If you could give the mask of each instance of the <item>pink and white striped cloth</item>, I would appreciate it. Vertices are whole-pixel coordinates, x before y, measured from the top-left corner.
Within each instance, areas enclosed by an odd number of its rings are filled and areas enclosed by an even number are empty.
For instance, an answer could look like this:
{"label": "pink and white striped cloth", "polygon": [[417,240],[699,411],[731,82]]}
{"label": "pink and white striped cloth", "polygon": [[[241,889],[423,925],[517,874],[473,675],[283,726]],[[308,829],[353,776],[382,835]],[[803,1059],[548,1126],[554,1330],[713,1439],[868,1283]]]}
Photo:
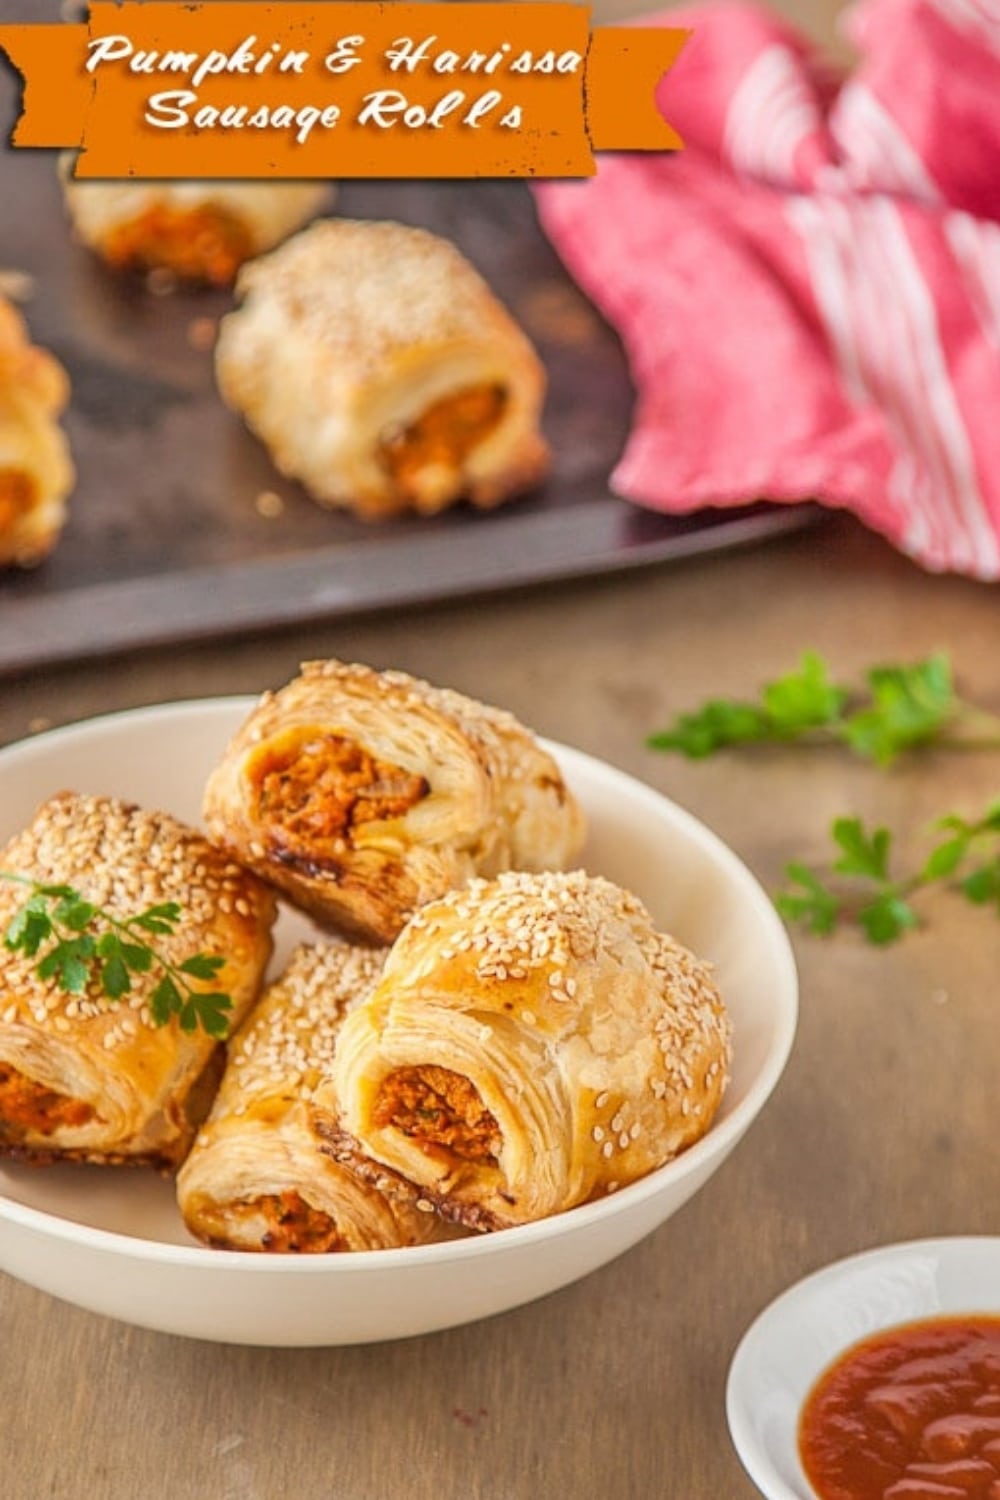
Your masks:
{"label": "pink and white striped cloth", "polygon": [[661,87],[659,106],[687,143],[678,155],[607,155],[590,181],[545,183],[536,189],[542,223],[572,273],[624,338],[638,395],[632,431],[611,483],[617,494],[669,513],[764,498],[788,502],[812,498],[849,509],[929,569],[1000,578],[1000,0],[863,0],[850,17],[860,63],[846,80],[833,75],[803,38],[770,13],[738,2],[641,20],[693,27],[693,36]]}

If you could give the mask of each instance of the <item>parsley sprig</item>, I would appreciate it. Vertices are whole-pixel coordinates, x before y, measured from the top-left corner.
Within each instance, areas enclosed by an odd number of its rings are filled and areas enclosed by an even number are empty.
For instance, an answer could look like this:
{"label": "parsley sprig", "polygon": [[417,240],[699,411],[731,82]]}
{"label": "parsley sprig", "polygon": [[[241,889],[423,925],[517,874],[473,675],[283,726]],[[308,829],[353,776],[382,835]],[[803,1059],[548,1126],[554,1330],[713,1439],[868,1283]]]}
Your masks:
{"label": "parsley sprig", "polygon": [[38,961],[35,970],[41,979],[54,982],[63,993],[81,995],[94,980],[108,999],[117,1003],[132,990],[133,977],[158,971],[159,976],[148,1000],[153,1025],[165,1026],[174,1015],[183,1031],[193,1033],[199,1026],[212,1037],[225,1037],[233,999],[225,992],[196,988],[192,981],[212,981],[225,964],[225,957],[200,952],[174,964],[150,938],[174,934],[183,912],[178,902],[157,903],[130,917],[117,918],[105,908],[87,900],[76,887],[66,884],[46,884],[13,872],[0,870],[0,879],[26,887],[28,895],[3,932],[4,947]]}
{"label": "parsley sprig", "polygon": [[696,711],[679,715],[669,727],[650,736],[646,743],[653,749],[678,752],[692,759],[703,759],[726,747],[791,743],[838,744],[881,766],[888,766],[903,752],[929,744],[965,749],[1000,748],[1000,717],[963,700],[956,692],[949,657],[941,651],[915,663],[878,665],[866,671],[863,689],[836,684],[822,655],[806,650],[795,670],[764,685],[757,701],[711,699]]}
{"label": "parsley sprig", "polygon": [[831,827],[837,854],[827,869],[819,872],[797,861],[786,866],[787,887],[775,898],[779,910],[786,919],[801,923],[814,934],[827,935],[843,924],[859,926],[870,943],[889,945],[920,924],[914,900],[929,887],[946,885],[977,906],[992,906],[1000,916],[1000,804],[997,800],[975,820],[951,813],[934,824],[935,839],[922,865],[902,875],[893,873],[890,865],[893,837],[885,826],[867,830],[859,818],[838,818]]}

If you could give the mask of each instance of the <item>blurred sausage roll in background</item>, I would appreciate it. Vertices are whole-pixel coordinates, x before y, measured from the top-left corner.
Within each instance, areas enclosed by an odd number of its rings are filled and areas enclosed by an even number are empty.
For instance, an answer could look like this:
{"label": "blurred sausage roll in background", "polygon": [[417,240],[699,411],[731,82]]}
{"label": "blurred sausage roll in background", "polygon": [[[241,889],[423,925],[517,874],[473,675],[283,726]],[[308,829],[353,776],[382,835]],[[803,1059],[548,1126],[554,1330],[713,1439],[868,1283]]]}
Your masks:
{"label": "blurred sausage roll in background", "polygon": [[23,319],[11,304],[0,295],[0,565],[30,566],[42,560],[58,541],[66,516],[66,500],[75,478],[66,438],[57,420],[69,397],[69,380],[61,364],[49,352],[32,345]]}
{"label": "blurred sausage roll in background", "polygon": [[[150,1000],[159,976],[154,968],[133,975],[130,990],[114,1002],[94,978],[78,993],[66,993],[54,977],[41,977],[38,957],[0,943],[0,1153],[44,1162],[59,1159],[175,1166],[186,1152],[195,1128],[208,1110],[221,1068],[222,1048],[202,1027],[184,1031],[175,1016],[162,1026],[154,1024]],[[45,801],[27,829],[0,851],[0,870],[29,882],[29,886],[0,878],[0,932],[5,934],[35,884],[74,887],[84,899],[121,923],[157,905],[174,902],[181,909],[175,929],[155,935],[156,951],[176,966],[201,953],[226,960],[210,984],[191,979],[192,989],[223,991],[232,998],[231,1025],[237,1025],[256,998],[269,957],[276,904],[270,890],[195,832],[165,814],[144,811],[115,799],[82,796],[66,792]],[[143,927],[125,934],[125,941],[141,942]],[[102,932],[114,931],[103,918],[97,922]],[[77,936],[70,914],[68,937]]]}
{"label": "blurred sausage roll in background", "polygon": [[65,200],[77,237],[114,269],[139,271],[164,270],[181,279],[221,286],[231,285],[242,263],[279,243],[330,204],[331,190],[327,183],[180,181],[116,182],[72,178],[72,157],[64,158],[62,175]]}
{"label": "blurred sausage roll in background", "polygon": [[244,305],[223,321],[215,358],[221,394],[266,444],[278,469],[302,482],[315,500],[372,518],[407,511],[433,514],[461,498],[489,507],[534,486],[548,470],[549,454],[538,428],[546,384],[543,367],[524,333],[455,246],[423,230],[389,222],[323,220],[296,236],[278,251],[246,268],[237,282]]}
{"label": "blurred sausage roll in background", "polygon": [[554,760],[510,714],[398,673],[328,661],[305,664],[300,676],[276,693],[265,694],[228,747],[206,788],[204,811],[210,834],[242,863],[270,881],[322,923],[374,942],[391,942],[417,907],[476,876],[504,870],[562,868],[579,854],[584,830],[582,815]]}
{"label": "blurred sausage roll in background", "polygon": [[[422,1243],[447,1233],[437,1216],[386,1198],[375,1183],[358,1176],[324,1152],[322,1138],[316,1134],[314,1097],[333,1060],[339,1028],[348,1009],[366,998],[381,974],[385,952],[336,942],[298,949],[283,976],[270,986],[233,1042],[216,1102],[177,1178],[178,1203],[189,1230],[211,1245],[240,1250],[301,1253],[367,1250]],[[328,1094],[327,1108],[336,1108]]]}
{"label": "blurred sausage roll in background", "polygon": [[655,927],[638,899],[605,880],[578,871],[567,874],[506,874],[443,897],[416,914],[394,946],[377,989],[344,1022],[332,1075],[343,1127],[330,1143],[360,1170],[390,1167],[444,1214],[469,1228],[496,1229],[540,1218],[613,1191],[668,1161],[706,1132],[718,1107],[729,1075],[730,1023],[708,967]]}

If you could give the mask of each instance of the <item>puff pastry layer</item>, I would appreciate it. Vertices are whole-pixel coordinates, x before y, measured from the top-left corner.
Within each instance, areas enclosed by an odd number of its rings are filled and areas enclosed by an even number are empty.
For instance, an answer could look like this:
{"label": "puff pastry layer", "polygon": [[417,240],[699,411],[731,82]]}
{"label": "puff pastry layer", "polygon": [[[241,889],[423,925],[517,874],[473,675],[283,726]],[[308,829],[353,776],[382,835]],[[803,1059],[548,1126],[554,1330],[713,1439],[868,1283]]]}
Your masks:
{"label": "puff pastry layer", "polygon": [[66,205],[78,238],[115,269],[145,271],[162,268],[181,278],[220,286],[231,285],[242,263],[275,246],[331,202],[329,184],[269,182],[225,182],[213,181],[120,183],[74,179],[64,163],[63,182]]}
{"label": "puff pastry layer", "polygon": [[[381,974],[385,952],[335,942],[297,950],[284,974],[267,991],[231,1044],[227,1066],[213,1109],[177,1177],[178,1203],[189,1230],[211,1245],[240,1250],[308,1253],[365,1250],[424,1243],[447,1232],[438,1217],[399,1200],[388,1199],[379,1188],[329,1157],[317,1132],[315,1096],[331,1065],[340,1026],[348,1009],[368,996]],[[325,1110],[336,1110],[336,1100],[326,1088]]]}
{"label": "puff pastry layer", "polygon": [[[196,1126],[207,1112],[221,1068],[222,1048],[201,1029],[186,1034],[173,1019],[164,1027],[153,1026],[148,1003],[159,974],[135,975],[131,992],[115,1004],[94,984],[81,995],[69,995],[37,974],[38,960],[0,946],[0,1153],[43,1161],[66,1159],[115,1163],[138,1162],[171,1168],[184,1156]],[[226,990],[233,1000],[232,1025],[238,1024],[255,999],[271,952],[270,930],[277,911],[272,892],[199,835],[167,815],[145,811],[114,799],[81,796],[66,792],[43,803],[29,827],[0,851],[0,868],[42,883],[70,885],[121,920],[162,902],[178,902],[183,915],[173,934],[153,938],[159,951],[175,965],[199,951],[224,956],[226,964],[207,988]],[[0,879],[0,932],[25,901],[25,888]]]}
{"label": "puff pastry layer", "polygon": [[31,344],[24,321],[10,303],[0,296],[0,567],[9,564],[29,566],[41,561],[55,546],[66,518],[66,500],[75,478],[67,442],[57,420],[69,397],[69,380],[62,366],[50,353]]}
{"label": "puff pastry layer", "polygon": [[478,874],[492,874],[508,868],[560,868],[577,855],[583,838],[583,818],[553,759],[511,715],[401,674],[330,661],[304,664],[301,675],[277,693],[265,695],[233,740],[206,787],[204,812],[212,837],[321,921],[372,941],[391,942],[416,908]]}
{"label": "puff pastry layer", "polygon": [[266,444],[279,470],[302,481],[316,501],[373,518],[405,511],[434,513],[463,497],[489,507],[536,484],[548,469],[548,450],[537,429],[546,386],[543,368],[526,336],[455,246],[425,231],[389,222],[326,220],[313,225],[275,253],[247,268],[238,279],[244,305],[223,321],[215,357],[221,394]]}
{"label": "puff pastry layer", "polygon": [[571,874],[506,874],[444,897],[416,914],[392,949],[380,985],[345,1022],[331,1076],[341,1107],[341,1130],[330,1135],[331,1149],[360,1170],[391,1168],[445,1215],[469,1227],[492,1230],[537,1219],[615,1190],[673,1158],[708,1130],[729,1076],[730,1022],[707,966],[654,926],[639,900],[603,879]]}

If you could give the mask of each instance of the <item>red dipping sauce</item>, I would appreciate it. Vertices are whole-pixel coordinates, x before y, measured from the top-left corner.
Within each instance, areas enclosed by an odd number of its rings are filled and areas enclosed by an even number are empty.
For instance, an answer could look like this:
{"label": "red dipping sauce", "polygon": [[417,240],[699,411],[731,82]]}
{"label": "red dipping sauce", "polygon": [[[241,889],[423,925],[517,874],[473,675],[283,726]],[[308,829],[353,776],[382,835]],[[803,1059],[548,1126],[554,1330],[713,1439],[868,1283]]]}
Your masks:
{"label": "red dipping sauce", "polygon": [[821,1500],[1000,1500],[1000,1316],[968,1316],[937,1318],[889,1329],[852,1347],[820,1377],[804,1404],[799,1427],[799,1449],[805,1472]]}

